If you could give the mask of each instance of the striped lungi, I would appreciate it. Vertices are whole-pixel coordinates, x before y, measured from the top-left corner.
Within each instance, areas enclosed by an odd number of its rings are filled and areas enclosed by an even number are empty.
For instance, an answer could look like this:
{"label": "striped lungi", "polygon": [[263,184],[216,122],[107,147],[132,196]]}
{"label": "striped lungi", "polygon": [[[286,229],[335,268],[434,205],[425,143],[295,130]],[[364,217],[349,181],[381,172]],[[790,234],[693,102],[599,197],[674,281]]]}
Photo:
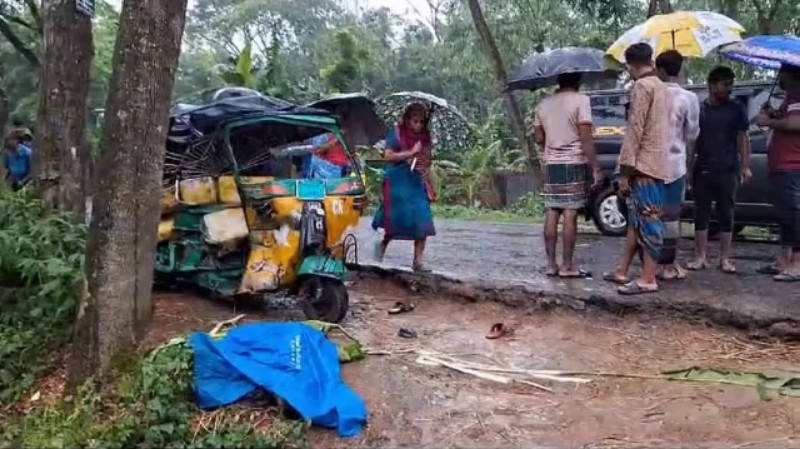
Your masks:
{"label": "striped lungi", "polygon": [[575,210],[583,208],[586,203],[590,182],[591,175],[588,164],[546,164],[544,168],[544,184],[542,190],[542,195],[545,207],[551,209],[566,209]]}
{"label": "striped lungi", "polygon": [[678,244],[681,236],[680,229],[680,217],[682,205],[684,200],[686,180],[684,176],[681,178],[664,186],[665,195],[662,219],[664,223],[664,237],[661,255],[659,263],[666,265],[673,264],[677,258]]}

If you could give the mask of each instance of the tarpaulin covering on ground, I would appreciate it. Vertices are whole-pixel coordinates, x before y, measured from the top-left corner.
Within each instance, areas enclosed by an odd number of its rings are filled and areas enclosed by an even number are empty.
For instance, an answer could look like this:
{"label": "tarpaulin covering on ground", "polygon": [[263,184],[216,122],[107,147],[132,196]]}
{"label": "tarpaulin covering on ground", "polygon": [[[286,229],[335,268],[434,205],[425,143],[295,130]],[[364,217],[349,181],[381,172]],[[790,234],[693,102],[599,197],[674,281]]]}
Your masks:
{"label": "tarpaulin covering on ground", "polygon": [[359,435],[366,423],[367,413],[364,401],[347,385],[341,380],[337,347],[327,339],[323,332],[301,323],[251,323],[232,329],[222,340],[216,340],[206,333],[196,332],[189,341],[195,352],[194,382],[197,404],[204,409],[211,409],[234,403],[260,387],[276,395],[290,405],[304,418],[316,425],[337,429],[339,435],[345,437]]}

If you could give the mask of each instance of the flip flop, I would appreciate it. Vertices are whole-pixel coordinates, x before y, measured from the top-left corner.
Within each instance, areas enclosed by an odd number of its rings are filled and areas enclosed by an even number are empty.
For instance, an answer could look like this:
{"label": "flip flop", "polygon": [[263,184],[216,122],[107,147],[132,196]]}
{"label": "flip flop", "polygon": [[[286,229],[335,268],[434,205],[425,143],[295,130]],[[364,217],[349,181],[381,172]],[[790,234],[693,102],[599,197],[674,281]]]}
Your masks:
{"label": "flip flop", "polygon": [[770,275],[774,275],[773,276],[781,274],[781,270],[779,270],[774,264],[770,264],[768,265],[764,265],[758,268],[757,268],[756,272],[759,274]]}
{"label": "flip flop", "polygon": [[707,261],[699,262],[695,261],[691,261],[693,262],[689,262],[686,266],[686,269],[692,271],[699,271],[707,269],[709,265]]}
{"label": "flip flop", "polygon": [[388,314],[392,315],[410,312],[415,309],[415,305],[411,303],[397,302],[394,307],[388,310]]}
{"label": "flip flop", "polygon": [[620,285],[625,285],[631,281],[628,277],[619,278],[615,273],[611,272],[603,273],[603,280],[612,283]]}
{"label": "flip flop", "polygon": [[580,269],[575,273],[563,274],[563,276],[560,272],[557,276],[563,279],[581,279],[592,278],[591,272],[581,269]]}
{"label": "flip flop", "polygon": [[414,339],[418,337],[418,336],[417,332],[412,329],[401,328],[398,332],[398,336],[402,338],[409,339]]}
{"label": "flip flop", "polygon": [[654,289],[646,287],[644,287],[637,282],[639,281],[632,281],[618,288],[618,293],[624,295],[630,296],[651,293],[655,293],[659,291],[658,286]]}
{"label": "flip flop", "polygon": [[498,339],[503,337],[507,335],[511,330],[502,323],[495,323],[490,329],[489,333],[486,335],[486,339]]}
{"label": "flip flop", "polygon": [[417,263],[412,265],[412,268],[414,272],[421,273],[430,273],[433,271],[421,263]]}
{"label": "flip flop", "polygon": [[665,277],[663,271],[659,272],[657,276],[657,279],[663,281],[679,281],[684,280],[687,278],[687,274],[684,270],[680,269],[676,269],[677,271],[677,275],[673,277]]}
{"label": "flip flop", "polygon": [[800,282],[800,271],[785,271],[781,273],[774,276],[773,279],[777,282]]}
{"label": "flip flop", "polygon": [[556,269],[546,269],[545,274],[548,277],[558,277],[559,275],[559,268],[554,268]]}

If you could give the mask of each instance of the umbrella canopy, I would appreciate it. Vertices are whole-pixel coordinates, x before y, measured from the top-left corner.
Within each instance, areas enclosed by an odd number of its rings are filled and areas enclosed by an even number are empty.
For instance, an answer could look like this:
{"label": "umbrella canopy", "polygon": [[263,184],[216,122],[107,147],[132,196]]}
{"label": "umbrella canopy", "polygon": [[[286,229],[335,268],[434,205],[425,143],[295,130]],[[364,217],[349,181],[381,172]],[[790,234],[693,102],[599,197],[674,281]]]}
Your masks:
{"label": "umbrella canopy", "polygon": [[391,94],[377,99],[378,112],[389,125],[396,123],[408,105],[412,103],[421,103],[429,109],[429,126],[436,150],[445,152],[461,148],[468,144],[471,138],[469,122],[457,109],[442,98],[427,93],[407,91]]}
{"label": "umbrella canopy", "polygon": [[615,71],[609,70],[604,66],[604,53],[600,50],[590,48],[568,47],[553,50],[542,53],[535,53],[526,58],[510,78],[506,86],[507,90],[535,89],[556,84],[558,75],[569,73],[582,73],[585,77],[600,78],[606,76],[610,77],[615,75]]}
{"label": "umbrella canopy", "polygon": [[669,14],[657,15],[652,17],[642,24],[636,26],[625,33],[610,46],[606,54],[619,62],[625,63],[624,52],[631,45],[642,42],[649,44],[654,50],[655,55],[671,49],[678,50],[684,57],[703,57],[720,46],[740,41],[744,28],[737,22],[721,14],[705,11],[692,12],[688,11],[680,11]]}
{"label": "umbrella canopy", "polygon": [[751,37],[743,41],[731,44],[720,49],[720,54],[729,59],[762,68],[777,70],[783,65],[789,65],[800,67],[800,38],[793,36],[761,35]]}
{"label": "umbrella canopy", "polygon": [[341,125],[347,129],[347,135],[348,145],[353,148],[357,146],[370,146],[384,138],[387,132],[387,127],[377,112],[375,103],[363,92],[331,95],[310,103],[305,106],[315,109],[325,110],[338,117]]}

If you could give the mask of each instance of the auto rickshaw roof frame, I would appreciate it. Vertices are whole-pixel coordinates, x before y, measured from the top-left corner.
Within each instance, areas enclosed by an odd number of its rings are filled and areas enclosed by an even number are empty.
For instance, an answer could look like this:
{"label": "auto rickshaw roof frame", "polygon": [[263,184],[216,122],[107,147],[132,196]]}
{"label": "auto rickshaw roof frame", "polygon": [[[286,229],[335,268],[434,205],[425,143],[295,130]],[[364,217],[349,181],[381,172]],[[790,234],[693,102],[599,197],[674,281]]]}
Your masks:
{"label": "auto rickshaw roof frame", "polygon": [[311,125],[316,128],[325,130],[334,134],[342,145],[349,162],[355,171],[358,179],[362,179],[362,175],[361,168],[355,159],[345,140],[341,130],[341,126],[335,116],[323,114],[262,114],[264,115],[252,116],[226,120],[220,123],[218,130],[222,131],[226,148],[231,159],[234,171],[234,177],[238,185],[241,180],[240,172],[233,148],[230,142],[231,131],[235,128],[239,128],[249,125],[266,122],[270,122],[281,123],[289,125],[309,127]]}

